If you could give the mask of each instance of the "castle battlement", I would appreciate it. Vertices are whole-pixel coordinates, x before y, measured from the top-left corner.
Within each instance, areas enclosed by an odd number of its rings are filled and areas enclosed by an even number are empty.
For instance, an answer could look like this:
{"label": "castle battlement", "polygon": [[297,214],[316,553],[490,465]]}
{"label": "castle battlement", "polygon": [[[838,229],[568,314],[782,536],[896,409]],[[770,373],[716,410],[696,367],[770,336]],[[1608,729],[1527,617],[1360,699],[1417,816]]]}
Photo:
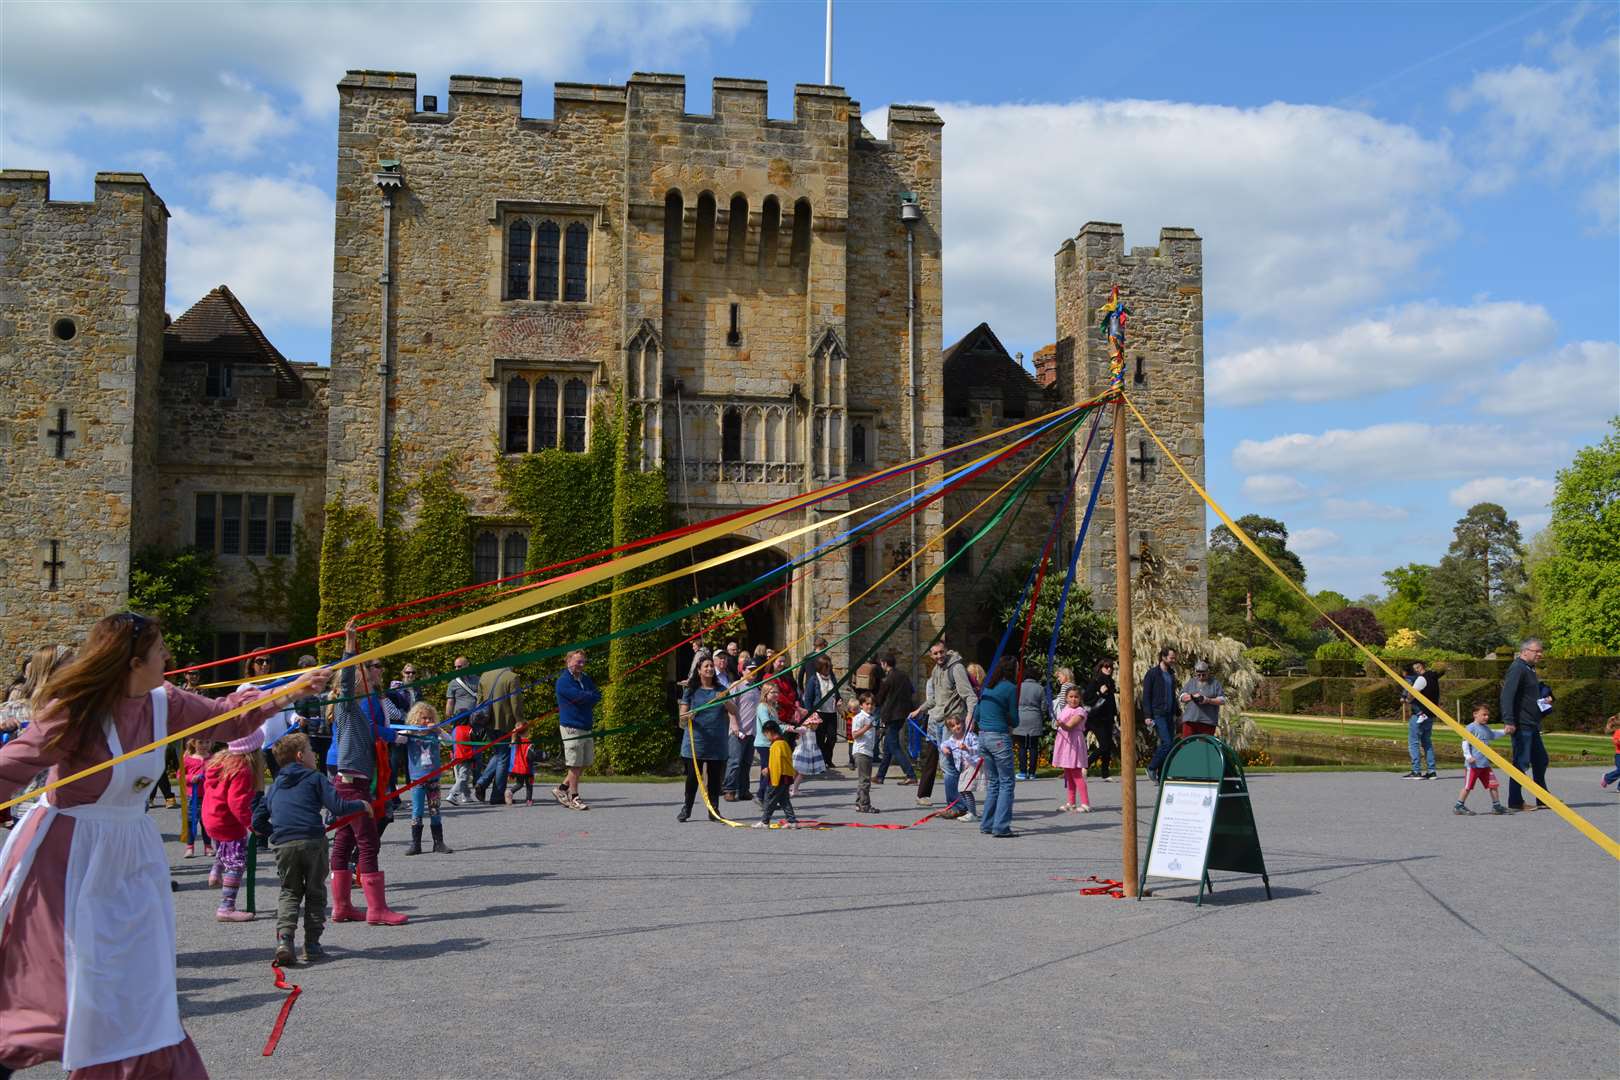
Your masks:
{"label": "castle battlement", "polygon": [[86,207],[107,205],[134,195],[144,195],[168,216],[165,204],[152,188],[143,173],[134,172],[101,171],[95,174],[93,200],[51,200],[50,195],[50,173],[42,170],[6,169],[0,171],[0,197],[10,196],[12,207],[26,205],[33,211],[69,210],[80,212]]}
{"label": "castle battlement", "polygon": [[[372,107],[383,105],[413,123],[451,125],[462,114],[505,114],[523,129],[546,130],[577,115],[614,111],[631,120],[750,127],[767,130],[839,127],[859,118],[859,106],[842,87],[798,83],[794,89],[794,119],[774,120],[768,116],[768,84],[763,80],[717,76],[711,82],[711,113],[701,114],[686,112],[686,78],[681,74],[636,72],[623,84],[554,83],[553,117],[549,120],[521,116],[522,79],[479,75],[451,75],[445,110],[428,112],[420,108],[416,73],[351,69],[337,85],[344,103],[367,99]],[[892,140],[896,124],[901,138],[910,134],[905,125],[941,126],[943,122],[931,107],[896,104],[888,109]]]}
{"label": "castle battlement", "polygon": [[1078,259],[1097,260],[1111,259],[1125,264],[1154,259],[1169,259],[1181,262],[1201,262],[1201,239],[1193,229],[1184,227],[1161,227],[1158,246],[1134,246],[1127,252],[1122,224],[1107,222],[1087,222],[1074,238],[1063,241],[1055,255],[1059,274],[1074,270]]}

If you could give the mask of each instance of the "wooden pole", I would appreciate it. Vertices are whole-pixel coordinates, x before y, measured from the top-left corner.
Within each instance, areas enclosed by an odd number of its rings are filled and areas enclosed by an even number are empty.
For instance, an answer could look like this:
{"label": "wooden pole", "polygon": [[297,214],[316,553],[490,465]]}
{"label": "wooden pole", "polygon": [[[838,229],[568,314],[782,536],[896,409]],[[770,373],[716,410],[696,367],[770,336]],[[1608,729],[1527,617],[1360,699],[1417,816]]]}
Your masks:
{"label": "wooden pole", "polygon": [[1125,897],[1135,897],[1138,892],[1138,857],[1136,780],[1137,774],[1134,658],[1133,654],[1127,482],[1128,478],[1124,402],[1116,401],[1114,407],[1113,454],[1114,526],[1116,565],[1116,606],[1118,630],[1118,710],[1120,722],[1120,768],[1123,834],[1122,839],[1123,864],[1121,878]]}

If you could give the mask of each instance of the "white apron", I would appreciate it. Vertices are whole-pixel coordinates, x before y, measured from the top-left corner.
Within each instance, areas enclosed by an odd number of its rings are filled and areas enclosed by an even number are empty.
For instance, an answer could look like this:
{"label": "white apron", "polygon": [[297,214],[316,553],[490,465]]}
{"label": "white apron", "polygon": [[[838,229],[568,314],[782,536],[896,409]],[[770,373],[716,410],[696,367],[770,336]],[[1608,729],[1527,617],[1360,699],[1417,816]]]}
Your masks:
{"label": "white apron", "polygon": [[[164,750],[159,748],[112,768],[109,784],[97,803],[62,809],[51,803],[37,804],[27,815],[45,814],[0,896],[0,927],[56,813],[76,819],[65,880],[64,950],[67,1006],[62,1066],[68,1070],[134,1057],[180,1043],[186,1037],[179,1020],[175,972],[176,936],[169,870],[159,830],[145,812],[148,790],[164,769]],[[167,735],[167,693],[161,686],[152,692],[154,741]],[[112,756],[124,753],[114,722],[104,725]],[[10,856],[12,841],[24,831],[19,822],[0,861]]]}

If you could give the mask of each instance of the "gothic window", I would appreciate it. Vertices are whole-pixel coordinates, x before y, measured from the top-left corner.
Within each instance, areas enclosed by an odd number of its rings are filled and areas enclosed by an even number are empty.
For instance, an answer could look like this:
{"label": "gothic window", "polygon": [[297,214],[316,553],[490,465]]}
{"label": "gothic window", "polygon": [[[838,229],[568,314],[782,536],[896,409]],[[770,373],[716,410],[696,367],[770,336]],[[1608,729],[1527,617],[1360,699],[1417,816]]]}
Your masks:
{"label": "gothic window", "polygon": [[971,552],[967,550],[968,546],[968,536],[959,529],[951,533],[947,539],[946,546],[946,554],[947,560],[961,552],[960,557],[950,564],[948,573],[953,576],[968,576],[971,572]]}
{"label": "gothic window", "polygon": [[808,267],[811,234],[811,206],[809,200],[802,198],[795,202],[791,253],[791,262],[794,267]]}
{"label": "gothic window", "polygon": [[220,554],[231,555],[241,554],[242,529],[242,496],[238,494],[226,494],[221,496],[221,525]]}
{"label": "gothic window", "polygon": [[851,429],[851,439],[850,464],[857,466],[863,466],[867,464],[867,429],[864,423],[856,422]]}
{"label": "gothic window", "polygon": [[216,496],[212,493],[199,493],[195,498],[194,546],[203,551],[211,553],[216,550],[216,520],[215,516]]}
{"label": "gothic window", "polygon": [[745,254],[748,220],[748,205],[745,196],[738,194],[732,197],[729,208],[726,262],[730,264],[741,264],[745,258]]}
{"label": "gothic window", "polygon": [[775,265],[777,255],[781,222],[781,211],[779,202],[775,196],[766,196],[762,206],[759,264],[762,272],[766,272]]}
{"label": "gothic window", "polygon": [[505,453],[521,453],[529,450],[529,421],[530,407],[528,382],[520,376],[515,375],[506,383],[505,428],[504,443]]}
{"label": "gothic window", "polygon": [[716,203],[713,194],[705,191],[699,197],[697,209],[695,259],[699,262],[712,261],[714,236],[716,217]]}
{"label": "gothic window", "polygon": [[536,267],[534,300],[556,300],[558,295],[559,228],[553,221],[543,221],[536,228],[535,255]]}
{"label": "gothic window", "polygon": [[247,526],[245,555],[253,556],[264,556],[268,553],[269,531],[269,496],[264,494],[250,494],[246,496],[247,506]]}
{"label": "gothic window", "polygon": [[663,295],[666,304],[672,302],[676,294],[675,281],[675,269],[681,255],[684,202],[682,194],[677,190],[672,190],[666,194],[665,207],[663,265]]}
{"label": "gothic window", "polygon": [[1147,380],[1145,369],[1145,358],[1139,354],[1135,359],[1133,378],[1133,383],[1140,386],[1146,384]]}
{"label": "gothic window", "polygon": [[567,227],[566,233],[564,291],[563,300],[568,301],[585,301],[587,297],[587,274],[589,231],[586,225],[576,222]]}
{"label": "gothic window", "polygon": [[527,552],[527,535],[521,532],[513,531],[504,538],[501,575],[504,579],[522,573],[525,567]]}
{"label": "gothic window", "polygon": [[563,450],[571,452],[584,452],[586,447],[587,408],[588,400],[587,388],[583,380],[576,378],[567,381],[563,395]]}
{"label": "gothic window", "polygon": [[869,585],[868,555],[868,541],[862,540],[856,542],[851,548],[851,567],[850,576],[852,590],[857,592],[864,591]]}
{"label": "gothic window", "polygon": [[743,460],[742,443],[742,417],[739,411],[733,408],[726,408],[722,418],[722,460],[726,462],[739,462]]}
{"label": "gothic window", "polygon": [[226,360],[212,359],[207,362],[205,395],[211,398],[233,398],[232,366]]}
{"label": "gothic window", "polygon": [[650,341],[644,346],[643,368],[642,397],[651,399],[659,396],[660,380],[659,349],[657,345]]}
{"label": "gothic window", "polygon": [[558,387],[556,381],[549,377],[543,377],[535,383],[535,410],[533,450],[537,451],[556,447],[558,430]]}
{"label": "gothic window", "polygon": [[486,530],[478,533],[474,541],[473,557],[475,581],[481,583],[493,581],[499,576],[500,561],[498,540],[494,533]]}
{"label": "gothic window", "polygon": [[508,229],[508,256],[505,298],[510,299],[527,299],[529,295],[531,228],[527,221],[516,221]]}
{"label": "gothic window", "polygon": [[729,322],[726,337],[726,344],[733,347],[742,345],[742,338],[740,328],[740,304],[732,302],[729,306]]}
{"label": "gothic window", "polygon": [[293,554],[294,529],[294,497],[290,495],[274,495],[273,500],[273,515],[271,545],[271,554],[278,556],[289,556]]}

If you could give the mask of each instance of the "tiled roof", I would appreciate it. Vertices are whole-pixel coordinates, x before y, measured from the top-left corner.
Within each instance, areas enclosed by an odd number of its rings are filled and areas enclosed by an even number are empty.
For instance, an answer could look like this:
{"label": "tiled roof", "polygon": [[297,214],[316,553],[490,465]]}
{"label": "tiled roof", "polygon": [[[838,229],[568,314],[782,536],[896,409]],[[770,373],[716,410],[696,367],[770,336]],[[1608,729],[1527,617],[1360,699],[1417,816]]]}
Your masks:
{"label": "tiled roof", "polygon": [[293,365],[271,343],[227,286],[221,285],[212,290],[165,329],[164,359],[229,359],[234,365],[267,364],[275,368],[279,393],[283,396],[298,396],[302,391],[302,381]]}
{"label": "tiled roof", "polygon": [[998,388],[1005,394],[1017,394],[1020,401],[1031,394],[1041,395],[1050,393],[1049,389],[1043,386],[1006,351],[987,323],[981,323],[942,353],[947,409],[967,398],[971,391]]}

